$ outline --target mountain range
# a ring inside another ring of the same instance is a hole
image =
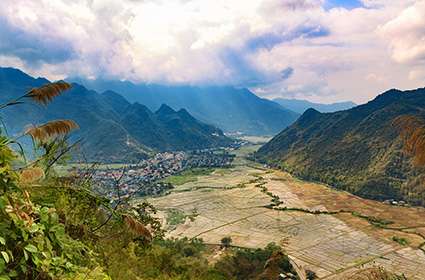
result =
[[[294,122],[299,116],[299,114],[285,108],[270,100],[259,97],[247,89],[231,87],[218,87],[172,86],[152,84],[137,84],[127,81],[93,80],[89,80],[74,78],[70,78],[69,81],[74,81],[83,84],[88,88],[103,92],[109,90],[119,93],[131,102],[137,102],[146,106],[151,110],[156,110],[164,103],[177,110],[183,108],[196,118],[202,121],[218,127],[228,133],[239,133],[251,135],[274,135],[278,133],[283,129]]]
[[[413,166],[413,157],[404,151],[405,141],[393,123],[402,116],[410,116],[425,122],[425,89],[402,91],[393,89],[382,94],[366,104],[358,106],[348,110],[332,113],[321,113],[314,109],[309,109],[292,125],[273,138],[270,142],[263,146],[255,155],[259,160],[289,171],[302,178],[326,183],[338,188],[349,191],[364,197],[376,199],[405,199],[412,203],[425,205],[425,173],[423,168]]]
[[[72,119],[80,126],[79,130],[72,134],[72,139],[82,138],[81,152],[88,161],[119,162],[133,162],[145,157],[153,151],[191,150],[227,146],[233,143],[231,139],[225,136],[221,130],[213,126],[200,122],[183,109],[176,111],[164,104],[154,113],[144,105],[129,102],[120,95],[110,91],[101,94],[74,83],[71,89],[55,99],[46,107],[30,102],[2,110],[1,115],[3,122],[7,125],[8,134],[20,135],[27,125],[36,125],[57,119]],[[9,68],[0,68],[0,102],[4,103],[23,94],[33,88],[49,83],[45,78],[34,78],[17,69]]]
[[[356,104],[350,101],[346,102],[341,102],[328,104],[314,103],[306,100],[292,99],[277,98],[272,100],[287,109],[288,109],[301,114],[305,112],[307,109],[312,108],[318,111],[323,113],[340,111],[345,110],[352,108],[356,106]]]

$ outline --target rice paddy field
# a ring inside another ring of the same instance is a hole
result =
[[[264,168],[245,159],[244,155],[255,150],[257,146],[249,146],[240,149],[234,167],[201,174],[194,173],[192,178],[187,178],[168,195],[149,200],[157,207],[168,237],[178,237],[201,238],[208,244],[219,244],[222,237],[231,237],[233,246],[253,248],[265,247],[269,242],[275,242],[284,248],[291,258],[298,266],[315,271],[321,279],[348,279],[359,270],[371,267],[381,266],[389,271],[404,275],[409,279],[425,279],[425,254],[422,247],[425,241],[425,208],[391,206],[380,202],[363,199],[345,192],[334,190],[326,186],[299,180],[284,172]]]

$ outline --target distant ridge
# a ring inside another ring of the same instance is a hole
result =
[[[399,117],[409,115],[425,122],[425,88],[415,90],[403,91],[392,89],[382,94],[366,104],[355,107],[345,111],[323,114],[313,109],[308,110],[292,125],[279,134],[257,152],[256,157],[260,160],[289,171],[303,178],[323,182],[368,198],[379,199],[400,199],[407,200],[415,204],[425,205],[425,169],[413,166],[412,157],[403,150],[405,143],[399,132],[394,125],[394,121]]]
[[[333,112],[350,109],[358,105],[350,101],[346,102],[341,102],[329,104],[315,103],[305,100],[277,98],[272,100],[279,104],[288,109],[301,114],[305,112],[307,109],[311,108],[315,109],[320,112],[324,113]]]
[[[200,120],[218,127],[226,132],[233,133],[239,132],[244,134],[255,135],[275,135],[284,128],[291,124],[298,118],[299,114],[285,108],[270,100],[261,98],[257,96],[247,89],[240,89],[232,87],[205,87],[183,86],[171,86],[152,84],[136,84],[126,81],[87,80],[75,78],[69,81],[76,81],[84,85],[89,88],[102,92],[108,90],[112,90],[122,95],[130,102],[137,102],[146,106],[151,110],[155,110],[163,104],[167,104],[172,108],[177,110],[183,108],[187,110],[191,115]]]
[[[160,109],[154,113],[146,106],[136,103],[132,104],[120,95],[112,91],[107,91],[102,94],[86,89],[83,85],[73,84],[72,90],[56,98],[47,108],[33,104],[25,104],[15,108],[11,107],[2,112],[2,118],[7,125],[9,133],[18,134],[29,124],[39,124],[54,119],[71,119],[79,123],[80,129],[71,135],[75,139],[81,137],[83,141],[81,151],[89,161],[119,162],[128,162],[137,161],[154,151],[188,150],[210,148],[231,145],[233,141],[225,136],[221,130],[197,120],[184,111],[176,111],[163,104]],[[48,80],[41,78],[35,79],[19,70],[11,68],[0,68],[0,102],[4,102],[23,94],[30,89],[48,83]]]

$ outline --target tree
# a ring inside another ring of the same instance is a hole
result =
[[[230,247],[232,242],[232,238],[230,237],[223,237],[221,240],[221,247],[224,248],[228,248]]]

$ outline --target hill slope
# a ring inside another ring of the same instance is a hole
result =
[[[162,119],[159,112],[155,114],[142,105],[130,103],[120,95],[110,91],[103,94],[88,90],[80,85],[74,83],[72,89],[55,99],[49,106],[49,111],[44,107],[31,103],[22,105],[17,109],[12,107],[3,111],[2,117],[11,134],[20,134],[28,124],[39,124],[54,119],[72,119],[79,124],[80,130],[73,134],[73,138],[84,138],[81,150],[88,160],[115,161],[135,161],[146,156],[152,149],[160,151],[208,148],[229,145],[233,141],[223,135],[222,131],[188,116],[183,112],[172,112],[169,119]],[[35,79],[17,69],[9,68],[0,68],[0,102],[2,103],[21,95],[33,87],[38,87],[50,81],[41,78]]]
[[[240,132],[245,134],[258,135],[274,135],[295,121],[299,114],[286,109],[274,102],[266,99],[262,99],[246,89],[239,89],[231,87],[203,87],[181,86],[167,86],[151,84],[141,84],[137,85],[130,82],[96,80],[90,81],[78,79],[73,79],[79,82],[90,88],[100,91],[112,90],[119,93],[131,102],[137,102],[146,106],[152,110],[156,110],[164,103],[177,110],[184,108],[196,118],[204,122],[212,124],[222,129],[227,132]]]
[[[356,106],[356,104],[350,101],[346,102],[341,102],[329,104],[315,103],[305,100],[277,98],[272,100],[273,101],[288,109],[301,114],[305,112],[307,109],[312,108],[322,113],[333,112],[350,109]]]
[[[412,115],[419,119],[425,120],[425,88],[404,92],[397,90],[391,90],[379,96],[371,102],[346,111],[324,114],[312,109],[307,110],[294,124],[279,134],[257,152],[256,156],[261,160],[288,170],[301,177],[327,183],[339,188],[344,189],[365,197],[380,199],[407,199],[411,202],[425,204],[425,189],[422,169],[413,167],[412,158],[403,151],[404,143],[400,134],[394,126],[394,119],[404,115]]]

